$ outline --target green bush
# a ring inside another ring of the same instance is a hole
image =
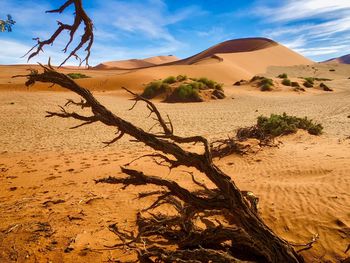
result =
[[[173,93],[180,99],[183,100],[195,100],[199,99],[199,95],[198,90],[191,85],[187,84],[183,84],[176,88]]]
[[[262,91],[272,91],[272,86],[270,84],[266,83],[262,85],[261,84],[260,89]]]
[[[306,80],[303,84],[303,86],[308,87],[306,88],[310,88],[313,87],[313,83],[311,83],[307,81]]]
[[[332,81],[332,79],[324,78],[319,78],[315,77],[314,80],[319,81]]]
[[[70,73],[66,74],[71,78],[74,79],[89,78],[90,78],[90,77],[84,74],[78,73]]]
[[[217,83],[215,81],[207,79],[208,78],[201,77],[203,78],[196,79],[197,82],[200,82],[204,84],[209,88],[211,89],[215,89],[215,87]]]
[[[288,78],[288,75],[285,73],[283,73],[277,76],[279,77],[277,78],[286,79]]]
[[[223,91],[223,85],[225,84],[221,83],[216,83],[215,88],[217,90]]]
[[[282,80],[282,84],[286,86],[291,86],[291,81],[289,79],[285,78]]]
[[[268,117],[263,116],[259,116],[257,122],[257,128],[266,135],[269,135],[273,137],[294,133],[299,129],[303,129],[307,131],[313,135],[319,135],[322,133],[323,127],[321,124],[314,123],[313,121],[308,119],[307,117],[301,118],[294,116],[289,116],[285,113],[281,114],[283,115],[272,114]]]
[[[180,82],[183,81],[187,80],[189,78],[185,75],[179,75],[176,77],[176,81]]]
[[[267,84],[271,86],[274,86],[273,81],[273,80],[268,78],[262,77],[259,83],[259,85],[263,85]]]
[[[291,86],[294,87],[300,87],[299,83],[297,82],[291,82]]]
[[[304,78],[305,81],[313,85],[314,83],[314,81],[315,79],[311,77],[308,77]]]
[[[329,88],[326,84],[322,83],[320,83],[320,87],[325,91],[333,91],[333,89]]]
[[[250,81],[251,82],[253,82],[259,80],[264,79],[264,77],[256,75],[255,77],[254,75]]]
[[[176,82],[177,80],[174,76],[170,76],[166,78],[163,80],[163,83],[172,84]]]
[[[142,96],[149,99],[154,97],[169,90],[169,84],[167,83],[163,83],[163,81],[153,81],[146,85],[146,86],[143,93],[140,95]]]

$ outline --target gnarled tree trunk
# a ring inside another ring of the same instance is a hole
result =
[[[57,84],[81,96],[83,101],[77,103],[71,100],[66,105],[71,104],[91,109],[92,114],[88,117],[72,112],[68,112],[65,107],[61,107],[61,112],[48,112],[47,117],[58,117],[79,119],[83,122],[80,126],[100,122],[106,125],[116,127],[118,134],[115,139],[105,143],[109,145],[117,141],[126,134],[154,149],[156,153],[147,156],[155,159],[158,164],[166,165],[171,169],[181,166],[193,167],[214,184],[215,188],[211,189],[195,180],[192,173],[193,182],[200,186],[204,190],[194,191],[182,187],[174,181],[151,175],[146,175],[139,171],[122,166],[122,171],[129,177],[121,178],[111,177],[99,180],[98,183],[111,183],[122,184],[126,187],[130,185],[143,185],[150,184],[163,187],[167,190],[140,195],[140,198],[152,195],[158,195],[157,201],[148,209],[153,209],[164,204],[172,205],[177,211],[177,216],[171,216],[160,214],[152,214],[147,218],[139,213],[137,222],[138,234],[128,234],[119,230],[117,225],[111,225],[110,229],[118,235],[122,241],[121,245],[126,245],[138,252],[138,259],[142,262],[173,262],[177,260],[181,262],[235,262],[240,260],[251,260],[257,262],[280,262],[290,263],[303,262],[302,256],[298,255],[290,244],[277,236],[262,220],[256,211],[255,204],[245,197],[229,176],[222,171],[213,163],[210,146],[207,140],[202,136],[184,137],[176,136],[173,132],[173,127],[170,119],[164,120],[157,108],[153,103],[132,92],[127,90],[133,97],[135,104],[140,101],[145,102],[151,114],[155,116],[162,133],[156,133],[147,132],[114,114],[96,100],[90,91],[80,86],[67,76],[58,72],[50,66],[43,66],[44,73],[33,72],[27,76],[27,86],[31,85],[38,81]],[[188,151],[183,147],[183,143],[201,143],[204,147],[204,154],[199,154]],[[208,224],[205,229],[198,228],[194,222],[198,215],[204,213],[204,219],[211,220],[213,224]],[[175,251],[159,245],[150,245],[160,238],[177,247]],[[217,220],[215,224],[210,215],[220,215],[227,219],[229,226],[225,225]]]

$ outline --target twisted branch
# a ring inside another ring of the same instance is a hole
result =
[[[94,40],[93,29],[93,24],[91,20],[85,11],[82,5],[82,0],[68,0],[58,9],[46,11],[46,13],[57,13],[61,14],[65,9],[72,5],[75,9],[74,16],[74,21],[72,25],[67,24],[57,21],[58,27],[56,31],[52,35],[49,39],[45,40],[41,40],[38,38],[34,38],[37,42],[24,56],[24,57],[28,55],[28,61],[32,58],[38,55],[43,50],[44,46],[48,45],[52,45],[58,36],[64,31],[68,31],[70,36],[68,43],[66,45],[62,51],[65,53],[69,50],[68,49],[74,38],[74,36],[77,31],[82,23],[84,24],[84,32],[79,42],[76,47],[72,49],[72,50],[66,58],[60,65],[59,68],[68,61],[72,57],[74,57],[80,61],[79,66],[86,61],[86,65],[89,66],[88,62],[90,55],[90,51]],[[86,45],[86,47],[84,50],[87,54],[83,60],[81,60],[77,53],[81,48]]]

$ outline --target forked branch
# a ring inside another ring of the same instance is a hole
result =
[[[87,124],[97,121],[117,129],[118,135],[112,142],[116,141],[125,134],[130,136],[157,151],[162,162],[176,163],[176,167],[180,165],[193,168],[213,183],[214,188],[207,189],[193,178],[195,183],[203,188],[201,193],[189,190],[172,180],[146,174],[130,168],[122,167],[122,171],[129,176],[125,178],[110,177],[96,181],[100,183],[120,184],[126,187],[130,185],[154,185],[160,187],[158,201],[153,208],[163,204],[173,205],[179,215],[174,216],[149,214],[150,218],[139,216],[137,221],[140,231],[137,239],[128,244],[138,252],[140,262],[210,262],[236,262],[236,255],[243,259],[261,262],[276,262],[296,263],[303,262],[302,256],[298,255],[290,244],[277,236],[262,220],[258,214],[255,199],[247,192],[245,197],[229,176],[222,171],[213,163],[210,146],[207,139],[200,136],[185,137],[175,136],[171,121],[165,121],[156,107],[153,103],[130,91],[135,101],[143,101],[164,131],[161,135],[148,132],[119,117],[97,101],[90,91],[80,86],[70,78],[50,67],[43,66],[44,73],[33,72],[27,76],[27,85],[31,85],[38,81],[54,83],[74,92],[83,98],[83,105],[87,104],[92,113],[91,117],[86,117],[79,114],[67,112],[63,107],[59,113],[49,112],[50,117],[55,116],[80,120]],[[158,236],[178,247],[175,251],[169,251],[158,246],[151,246],[151,239]],[[189,151],[182,145],[184,143],[200,143],[204,145],[204,153],[200,154]],[[200,213],[208,216],[201,221],[209,223],[205,229],[198,229],[195,222]],[[214,216],[224,217],[226,223],[230,226],[223,226],[223,222],[219,222],[219,226],[212,226],[219,219],[212,219],[210,212],[214,212]],[[72,104],[76,106],[82,106],[77,103]],[[147,235],[151,235],[148,243]]]
[[[94,39],[93,28],[93,24],[91,20],[85,11],[82,5],[82,0],[67,0],[60,8],[53,10],[46,11],[49,13],[61,13],[66,10],[70,6],[74,6],[74,22],[71,24],[65,24],[57,20],[58,26],[57,30],[53,33],[51,37],[46,40],[41,40],[38,38],[34,38],[38,43],[30,49],[24,56],[28,55],[28,61],[32,58],[38,55],[43,50],[44,46],[48,45],[52,45],[59,35],[60,36],[62,32],[67,31],[69,32],[69,40],[63,50],[64,54],[67,52],[69,47],[72,42],[77,31],[82,23],[84,26],[84,32],[80,39],[79,43],[70,51],[68,56],[65,59],[60,65],[61,66],[67,62],[71,57],[74,57],[80,61],[79,64],[80,65],[85,62],[88,67],[89,63],[89,60],[91,49]],[[86,55],[84,59],[80,59],[77,52],[86,45],[85,49]]]

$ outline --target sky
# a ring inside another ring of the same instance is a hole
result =
[[[93,21],[95,38],[89,65],[95,65],[104,61],[118,60],[136,58],[143,58],[160,55],[174,55],[180,58],[188,57],[226,40],[249,37],[266,37],[274,40],[315,61],[321,61],[350,53],[350,0],[220,0],[182,0],[82,0],[86,10]],[[71,23],[73,18],[73,9],[68,9],[62,14],[47,14],[46,10],[58,8],[65,0],[0,0],[0,19],[5,19],[7,14],[11,14],[16,23],[12,32],[6,32],[0,33],[0,64],[23,64],[28,62],[24,55],[36,42],[32,38],[48,39],[57,27],[57,21],[67,22]],[[62,37],[58,38],[54,45],[45,47],[44,52],[32,59],[29,63],[46,62],[50,56],[54,64],[60,64],[66,56],[61,51],[64,47],[67,40],[66,32]],[[66,64],[73,65],[77,63],[74,58]]]

